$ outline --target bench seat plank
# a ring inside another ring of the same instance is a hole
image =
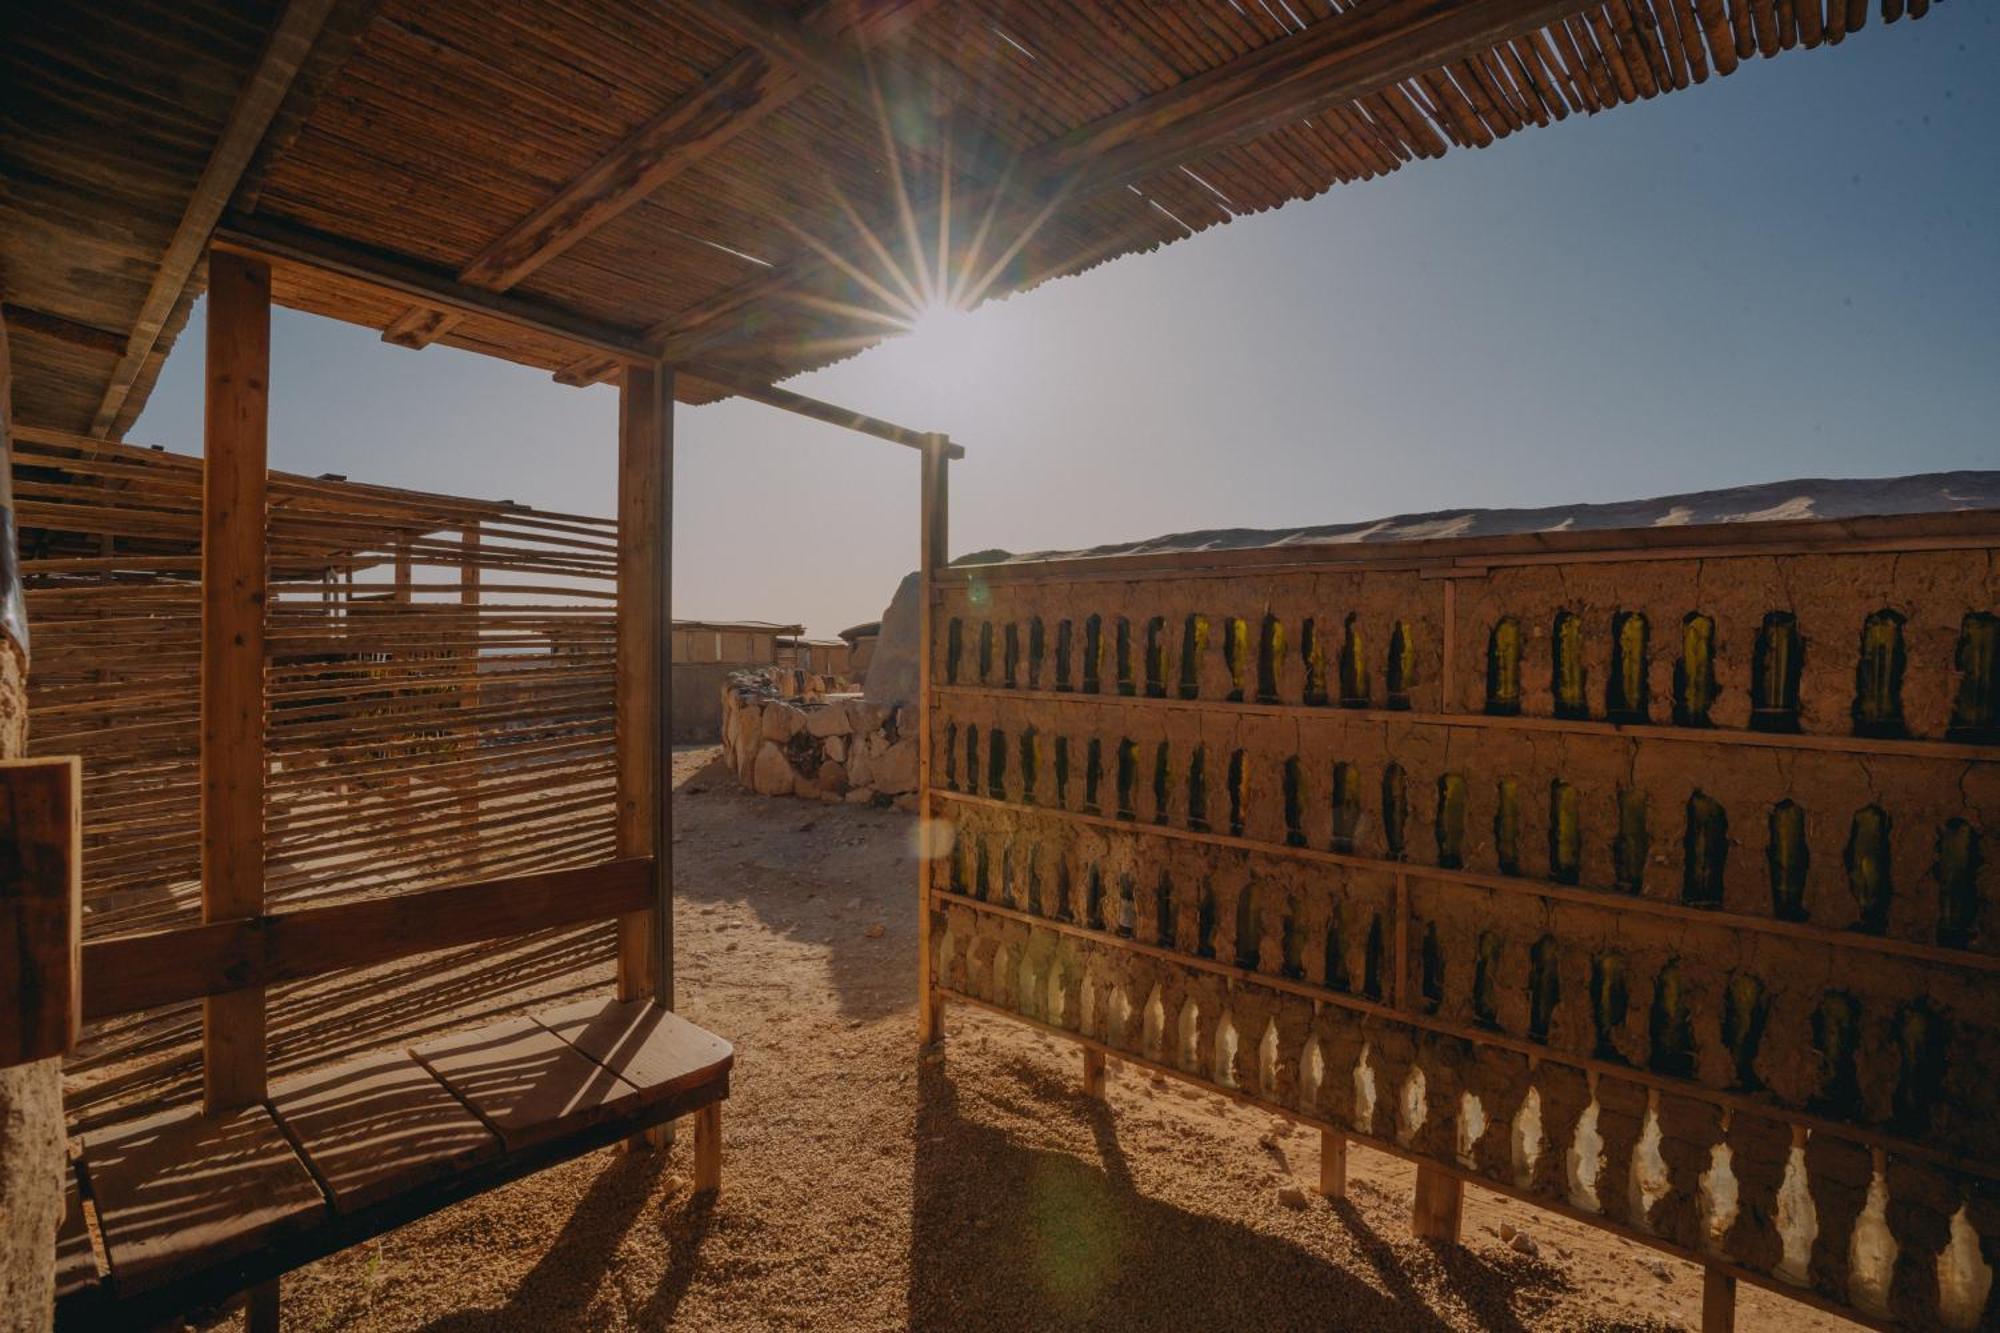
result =
[[[322,1193],[267,1110],[262,1105],[213,1116],[186,1107],[87,1136],[82,1149],[113,1279],[121,1291],[142,1289],[190,1267],[217,1264],[324,1219],[327,1209]]]
[[[510,1152],[631,1112],[643,1103],[638,1089],[590,1059],[531,1018],[520,1018],[440,1038],[412,1049],[412,1053],[499,1134]]]
[[[586,999],[536,1015],[538,1021],[598,1063],[639,1089],[646,1102],[656,1101],[716,1081],[725,1081],[734,1061],[732,1044],[647,1000]]]
[[[288,1079],[272,1089],[270,1106],[328,1192],[336,1210],[344,1213],[443,1177],[501,1152],[500,1139],[457,1100],[435,1075],[404,1050],[378,1052],[340,1066]]]
[[[101,1276],[85,1217],[74,1164],[66,1161],[64,1170],[65,1192],[64,1211],[56,1241],[56,1294],[60,1298],[96,1284]]]

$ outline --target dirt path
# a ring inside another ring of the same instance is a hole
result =
[[[1114,1071],[1107,1107],[1080,1096],[1076,1049],[995,1019],[954,1011],[945,1058],[920,1064],[912,1047],[915,920],[910,816],[740,795],[712,763],[713,750],[676,759],[679,991],[686,1014],[737,1042],[735,1093],[725,1111],[725,1193],[713,1207],[690,1198],[686,1144],[661,1157],[604,1151],[451,1210],[286,1279],[286,1328],[478,1330],[859,1328],[984,1329],[1655,1329],[1699,1327],[1699,1271],[1486,1192],[1468,1191],[1464,1248],[1438,1249],[1408,1237],[1411,1167],[1357,1148],[1350,1155],[1351,1201],[1286,1208],[1278,1190],[1317,1182],[1317,1137],[1198,1091]],[[1746,1330],[1851,1328],[1746,1287],[1738,1322]],[[1540,1253],[1530,1258],[1498,1240],[1503,1221],[1530,1234]],[[574,973],[533,988],[573,989]]]

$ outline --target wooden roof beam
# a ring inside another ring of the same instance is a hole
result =
[[[930,435],[871,416],[721,369],[697,365],[677,366],[677,377],[700,382],[722,389],[735,396],[915,449],[922,449]],[[946,449],[947,456],[955,459],[965,457],[962,446],[951,444]]]
[[[1009,198],[1012,208],[994,226],[1000,235],[1065,191],[1078,199],[1123,187],[1400,83],[1407,79],[1589,9],[1599,0],[1390,0],[1332,15],[1042,145],[1023,155]],[[656,352],[670,358],[696,357],[745,340],[727,315],[756,302],[779,299],[825,275],[831,266],[819,256],[806,256],[648,330]],[[557,374],[562,383],[591,383],[616,369],[604,360],[581,359]],[[975,216],[989,201],[982,197],[953,205]]]
[[[263,258],[278,267],[294,266],[336,275],[460,316],[492,319],[572,344],[581,352],[622,363],[653,361],[640,332],[603,324],[568,309],[464,284],[451,275],[396,254],[358,246],[343,239],[267,219],[229,215],[215,231],[212,243],[215,249]]]
[[[817,71],[783,60],[774,62],[752,44],[654,117],[475,256],[457,274],[459,282],[500,292],[509,289],[703,159],[809,90]],[[826,32],[843,31],[862,47],[880,43],[900,32],[935,0],[897,0],[876,6],[824,5],[809,19],[811,40],[827,42]],[[450,331],[461,315],[414,306],[383,329],[383,340],[414,349],[425,347]]]
[[[167,247],[95,415],[90,434],[102,438],[109,432],[152,352],[207,245],[209,238],[333,9],[336,0],[289,0],[232,110]]]

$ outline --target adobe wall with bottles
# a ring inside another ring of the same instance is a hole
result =
[[[930,875],[930,942],[939,991],[1003,1011],[1836,1308],[1908,1326],[1973,1326],[1993,1319],[2000,1252],[2000,915],[1992,852],[2000,810],[2000,514],[1978,514],[965,566],[940,573],[933,597],[930,807],[956,826],[955,845]]]

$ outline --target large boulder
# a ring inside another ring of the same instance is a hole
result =
[[[769,796],[792,794],[797,782],[796,776],[782,748],[767,739],[757,752],[750,786],[759,794]]]
[[[912,734],[889,745],[872,764],[872,785],[880,792],[895,794],[915,791],[918,780],[918,757],[916,739]]]
[[[809,735],[822,738],[835,737],[848,735],[852,729],[847,705],[841,701],[835,701],[807,712],[805,716],[805,725]]]

